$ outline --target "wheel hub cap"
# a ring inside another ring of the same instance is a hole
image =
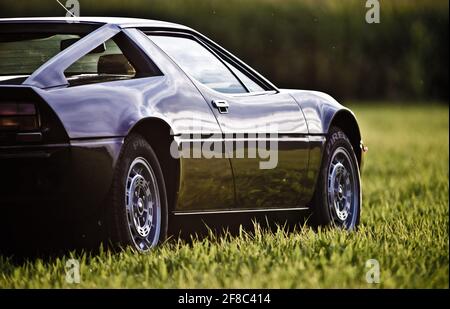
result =
[[[354,224],[356,203],[357,203],[357,195],[355,183],[355,171],[352,165],[348,152],[342,148],[338,148],[333,155],[328,175],[328,197],[330,212],[333,221],[336,225],[344,227],[350,227]]]
[[[126,187],[126,205],[128,221],[130,232],[137,249],[145,251],[154,246],[158,242],[159,236],[159,232],[161,221],[161,216],[159,196],[159,192],[157,187],[156,178],[148,163],[143,158],[137,158],[131,165],[128,175]]]

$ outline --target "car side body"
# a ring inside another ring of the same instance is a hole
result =
[[[349,138],[360,168],[364,149],[358,124],[353,113],[328,95],[315,91],[280,89],[229,52],[196,31],[185,26],[164,22],[138,19],[81,17],[76,19],[56,18],[0,19],[0,35],[34,31],[44,32],[65,31],[84,33],[82,38],[53,57],[31,74],[19,82],[13,83],[6,79],[0,81],[0,102],[31,101],[35,103],[40,114],[42,126],[37,132],[0,132],[0,207],[44,201],[58,205],[55,213],[75,219],[76,225],[89,226],[89,231],[101,228],[107,200],[124,141],[130,134],[138,133],[150,143],[155,151],[163,171],[170,215],[175,216],[215,213],[307,209],[313,196],[329,131],[332,126],[339,126]],[[265,91],[234,95],[215,91],[190,76],[164,51],[151,39],[152,35],[190,38],[201,44],[220,58],[236,67],[261,86]],[[173,158],[170,154],[170,145],[174,142],[180,146],[213,136],[220,136],[223,143],[227,142],[227,134],[243,134],[250,140],[248,124],[276,125],[278,136],[278,167],[270,170],[258,169],[256,160],[225,158]],[[118,35],[130,52],[133,63],[140,67],[143,75],[130,79],[72,85],[63,73],[68,67],[97,46]],[[227,113],[221,113],[213,103],[220,100],[229,102]],[[78,235],[84,239],[87,233],[97,233],[82,231]],[[34,209],[30,213],[41,211]]]

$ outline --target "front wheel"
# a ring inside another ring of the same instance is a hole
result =
[[[107,222],[110,239],[114,246],[131,247],[141,252],[146,252],[166,239],[167,235],[167,221],[168,221],[166,192],[163,175],[159,162],[152,148],[145,139],[138,135],[131,135],[126,139],[116,167],[111,193],[111,199],[107,211]]]
[[[336,127],[331,127],[324,151],[323,158],[311,207],[312,213],[311,220],[314,226],[331,226],[349,230],[357,228],[359,224],[361,207],[361,191],[360,176],[358,164],[352,145],[344,132]]]

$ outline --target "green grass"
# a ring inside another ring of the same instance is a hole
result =
[[[72,285],[65,282],[64,266],[69,256],[46,262],[39,260],[16,265],[5,258],[0,258],[0,288],[81,287],[97,288],[112,287],[139,288],[335,288],[449,288],[448,155],[448,106],[439,105],[394,107],[380,104],[365,105],[351,104],[360,122],[369,153],[366,157],[363,175],[363,207],[361,227],[358,232],[324,231],[316,233],[305,227],[300,232],[287,234],[282,231],[271,233],[258,230],[252,235],[242,232],[239,237],[208,238],[188,245],[180,241],[166,244],[147,255],[141,255],[125,252],[114,254],[105,251],[95,257],[77,256],[81,263],[81,284]],[[369,258],[379,260],[381,274],[381,284],[368,284],[365,279],[368,269],[364,265]]]

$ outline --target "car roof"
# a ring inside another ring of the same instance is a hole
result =
[[[168,28],[184,30],[193,30],[188,27],[179,24],[168,22],[156,20],[134,18],[114,17],[86,17],[42,17],[20,18],[0,18],[0,23],[18,23],[16,24],[25,23],[64,23],[99,24],[113,24],[118,26],[122,28],[142,28],[146,27],[153,28]]]

